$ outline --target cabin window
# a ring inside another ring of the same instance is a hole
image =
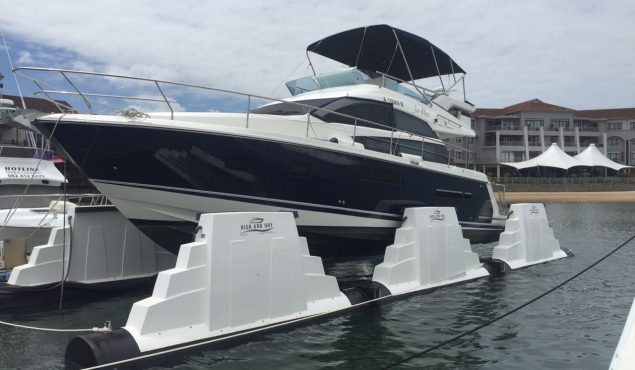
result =
[[[283,102],[266,105],[258,108],[251,111],[251,113],[277,115],[303,115],[308,113],[309,108],[305,106],[319,107],[333,100],[334,99],[313,99],[309,100],[305,100],[296,102]]]
[[[388,128],[393,127],[393,112],[392,104],[382,102],[351,98],[341,98],[320,106],[327,110],[315,109],[311,114],[326,122],[334,122],[355,125],[355,119],[337,114],[331,112],[335,112],[362,119],[370,122],[357,120],[357,124],[361,126],[380,128]]]
[[[366,168],[362,167],[357,171],[357,175],[358,179],[366,181],[387,183],[398,184],[403,184],[404,180],[404,175],[401,173],[393,171],[374,168]]]
[[[423,147],[423,160],[440,163],[448,163],[448,151],[445,145],[432,143],[428,142],[424,142]],[[422,153],[421,142],[413,140],[400,140],[396,146],[396,154],[403,153],[421,156]]]
[[[402,130],[415,134],[427,137],[438,138],[436,134],[430,127],[427,122],[424,121],[407,113],[398,110],[394,110],[394,119],[396,128]]]
[[[308,108],[297,104],[299,103],[314,107],[311,111],[312,115],[326,122],[331,122],[354,125],[358,117],[357,125],[382,129],[394,128],[422,136],[434,138],[439,138],[425,121],[407,113],[394,109],[392,103],[348,97],[332,99],[316,99],[291,102],[278,103],[264,106],[252,111],[253,113],[279,115],[299,115],[306,114]]]
[[[440,163],[448,163],[448,156],[449,156],[447,148],[443,145],[425,142],[424,147],[424,155],[423,153],[424,160],[429,161]]]
[[[425,141],[423,149],[423,160],[441,163],[448,163],[448,151],[445,145],[426,142]],[[361,137],[357,136],[354,141],[363,144],[366,149],[388,154],[391,153],[390,137]],[[393,139],[393,153],[397,154],[402,153],[421,156],[422,152],[421,141],[411,140],[399,140]]]
[[[422,145],[421,141],[409,140],[398,140],[397,145],[396,152],[397,154],[402,153],[421,156],[422,152]]]
[[[363,144],[366,149],[383,153],[391,153],[390,147],[391,149],[390,142],[390,138],[374,137],[361,137],[359,136],[355,138],[355,141]]]

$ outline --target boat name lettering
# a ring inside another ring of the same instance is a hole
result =
[[[21,167],[5,166],[5,171],[9,172],[10,171],[32,172],[34,172],[38,170],[36,167]]]
[[[530,214],[537,214],[535,215],[539,214],[539,211],[537,207],[536,206],[532,206],[530,209]]]
[[[4,169],[6,173],[6,177],[11,178],[44,178],[45,176],[41,174],[38,168],[34,167],[23,167],[9,166],[5,166]]]
[[[433,214],[429,215],[431,221],[444,221],[445,219],[445,215],[440,212],[440,210],[435,210],[434,209]]]
[[[404,105],[404,103],[398,100],[392,98],[386,97],[385,96],[383,100],[386,102],[392,103],[393,105],[397,105],[401,107],[405,106]]]
[[[421,107],[415,106],[415,108],[414,112],[417,114],[419,114],[426,118],[430,118],[430,113],[427,111],[422,108],[424,107]]]
[[[264,218],[256,217],[250,220],[249,223],[243,224],[240,227],[241,234],[245,235],[243,234],[250,232],[258,232],[262,233],[270,231],[273,229],[273,222],[265,222]]]

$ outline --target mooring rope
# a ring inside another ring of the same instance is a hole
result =
[[[137,110],[134,108],[129,108],[121,110],[115,113],[127,118],[152,118],[147,113],[141,112]]]
[[[466,336],[474,333],[518,311],[539,300],[567,284],[591,269],[631,242],[635,238],[635,234],[623,243],[590,265],[566,280],[545,292],[523,304],[501,315],[478,326],[453,337],[438,344],[419,352],[413,354],[403,359],[381,368],[382,369],[388,369],[403,364],[430,352],[447,345]]]
[[[68,329],[48,328],[38,327],[19,324],[2,321],[0,321],[0,324],[12,327],[20,328],[24,329],[33,330],[53,332],[108,332],[112,331],[111,321],[106,321],[102,327],[85,328],[77,329]]]
[[[635,234],[629,238],[629,239],[583,270],[546,292],[500,316],[452,338],[427,349],[384,367],[380,369],[388,369],[407,362],[422,355],[444,346],[494,323],[514,313],[560,288],[594,267],[635,239]],[[138,356],[102,364],[87,368],[88,369],[98,369],[111,368],[119,365],[123,365],[138,361],[145,360],[184,350],[192,349],[225,340],[240,337],[247,334],[251,334],[261,332],[278,327],[282,327],[288,324],[301,321],[310,317],[304,317],[286,322],[274,324],[270,326],[257,328],[244,332],[235,333],[222,338],[211,338],[203,342],[187,344],[147,354],[142,354]],[[363,306],[382,299],[381,297],[352,306]],[[310,316],[311,319],[330,315],[333,312],[327,312]]]

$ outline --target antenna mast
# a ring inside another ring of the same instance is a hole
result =
[[[0,34],[2,38],[4,45],[4,46],[10,66],[18,91],[19,95],[21,99],[23,109],[27,109],[26,106],[24,98],[21,91],[19,83],[15,74],[13,71],[14,69],[13,65],[9,51],[6,40],[4,36],[4,34]]]

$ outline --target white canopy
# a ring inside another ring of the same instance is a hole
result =
[[[591,166],[593,167],[598,166],[607,167],[615,170],[619,170],[625,168],[629,168],[629,166],[622,165],[613,161],[608,158],[601,152],[597,148],[594,144],[590,144],[586,149],[574,157],[575,158],[583,162],[587,166]]]
[[[619,164],[609,159],[600,152],[594,144],[590,144],[585,150],[574,157],[571,157],[559,148],[554,142],[547,150],[538,156],[529,160],[521,162],[505,163],[500,164],[511,166],[519,170],[538,166],[547,167],[552,167],[567,170],[572,167],[579,166],[583,166],[596,167],[600,166],[618,170],[632,167]]]
[[[586,164],[579,160],[570,156],[560,149],[556,143],[553,143],[546,151],[534,158],[522,162],[506,163],[500,163],[502,164],[512,166],[519,170],[522,169],[539,166],[544,167],[552,167],[567,170],[572,167],[577,166],[585,166]]]

